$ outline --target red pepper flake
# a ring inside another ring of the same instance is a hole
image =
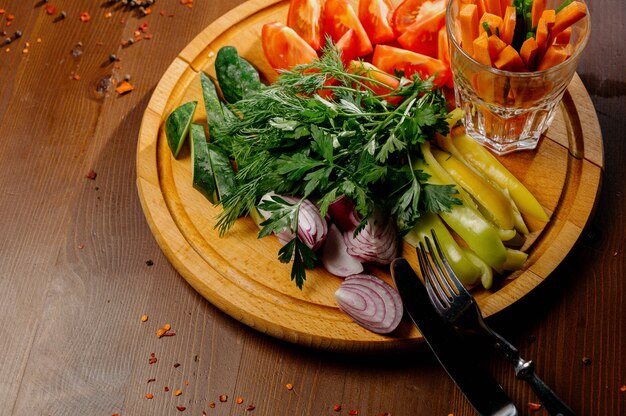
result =
[[[350,410],[348,413],[348,415],[353,416],[355,416],[359,414],[359,411],[357,410]]]
[[[87,12],[81,12],[79,17],[82,22],[89,22],[91,18],[90,14]]]
[[[542,407],[542,405],[537,403],[531,402],[529,402],[528,405],[528,407],[531,412],[535,412],[540,410]]]
[[[166,16],[167,12],[165,10],[161,10],[159,14],[162,16]]]
[[[91,180],[95,180],[97,176],[97,173],[92,169],[90,169],[85,176],[86,178]]]
[[[6,14],[5,13],[6,11],[4,10],[6,9],[0,8],[0,15]]]
[[[138,30],[140,30],[145,33],[147,33],[148,29],[148,22],[143,22],[138,28]]]
[[[154,395],[150,393],[148,393],[145,395],[146,399],[153,399],[154,397]]]
[[[236,399],[236,403],[238,404],[242,404],[244,400],[242,397],[237,397]]]
[[[104,14],[104,18],[110,18],[112,17],[112,13],[110,12],[108,12]]]
[[[153,34],[145,34],[143,38],[147,40],[151,40],[153,38]]]
[[[176,336],[176,333],[171,332],[167,332],[162,335],[164,337],[169,337]]]
[[[81,250],[84,249],[85,245],[84,247],[84,244],[80,243],[81,244],[78,244],[77,248]]]
[[[149,317],[148,319],[148,315],[144,314],[141,317],[141,322],[145,322],[148,321]]]
[[[183,395],[181,394],[183,393],[181,389],[177,389],[174,391],[174,395],[177,396]]]
[[[215,408],[216,404],[215,402],[210,402],[208,406],[210,407],[208,408]]]
[[[152,378],[148,379],[147,383],[155,382],[156,380],[155,378]]]
[[[292,391],[294,387],[293,384],[289,383],[287,383],[285,387],[286,387],[287,390]]]
[[[149,364],[153,364],[157,362],[157,358],[156,357],[152,357],[150,358],[149,359]]]
[[[186,409],[186,407],[184,406],[176,406],[176,409],[181,412],[185,411]]]
[[[333,411],[338,412],[340,412],[342,408],[343,407],[339,404],[335,404],[333,407]]]
[[[228,401],[228,396],[223,394],[219,396],[219,401],[223,403]]]
[[[180,367],[180,364],[178,363],[176,363],[172,366],[175,368],[176,368]]]
[[[125,81],[123,81],[116,87],[116,91],[119,95],[123,95],[134,90],[134,88],[129,82]]]
[[[164,391],[167,392],[169,391],[169,387],[168,386],[164,386]]]
[[[253,405],[249,405],[246,407],[246,411],[251,411],[255,410],[256,407]]]
[[[6,16],[6,20],[9,22],[14,20],[15,16],[13,14],[9,14]]]
[[[81,79],[80,75],[78,74],[74,74],[72,77],[72,79],[77,81]]]
[[[626,385],[622,385],[619,389],[619,391],[623,393],[624,392],[626,392]]]
[[[183,384],[186,386],[190,385],[189,384],[189,381],[188,380],[184,380]]]
[[[49,15],[53,15],[57,13],[57,9],[55,6],[51,5],[46,5],[45,8],[45,12]]]
[[[11,21],[7,21],[6,24],[7,27],[12,25],[13,23],[12,19]]]

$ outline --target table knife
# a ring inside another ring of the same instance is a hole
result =
[[[518,411],[502,388],[487,370],[486,366],[479,366],[475,357],[466,348],[468,341],[450,324],[439,315],[430,301],[425,286],[405,259],[401,258],[393,260],[391,270],[393,279],[402,299],[406,311],[445,370],[478,413],[485,416],[518,416]]]

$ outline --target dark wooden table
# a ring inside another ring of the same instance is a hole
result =
[[[0,339],[0,415],[203,415],[348,415],[351,409],[364,416],[470,415],[474,412],[425,346],[409,353],[372,356],[342,355],[308,349],[269,338],[222,313],[197,294],[168,263],[149,230],[140,205],[135,184],[135,154],[140,121],[153,89],[172,60],[203,28],[242,0],[197,0],[190,9],[176,0],[158,0],[147,17],[97,1],[51,0],[53,15],[47,14],[44,1],[0,0],[0,30],[21,32],[23,37],[0,49],[0,313],[2,332]],[[593,100],[601,124],[605,150],[605,174],[595,216],[571,253],[542,286],[492,320],[493,325],[519,346],[523,356],[536,361],[540,375],[581,415],[608,416],[626,414],[626,377],[625,216],[626,114],[626,8],[621,0],[590,0],[593,34],[578,71]],[[494,357],[491,369],[524,414],[547,415],[544,409],[532,414],[529,403],[537,401],[530,388],[515,379],[511,366]],[[120,97],[109,80],[119,81],[128,74],[136,90]],[[168,321],[178,335],[157,340],[154,331]],[[144,21],[149,24],[141,42],[122,47]],[[92,17],[83,23],[78,15],[86,10]],[[159,362],[148,364],[153,352]],[[142,314],[150,315],[148,322],[141,323]],[[219,395],[228,395],[227,403],[220,402]],[[111,64],[111,53],[120,59]],[[342,412],[332,411],[340,403]]]

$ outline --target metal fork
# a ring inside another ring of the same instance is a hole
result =
[[[420,268],[425,281],[426,288],[432,303],[443,318],[459,327],[477,330],[490,337],[496,350],[507,360],[514,364],[516,377],[529,383],[548,412],[555,416],[566,416],[575,415],[573,411],[536,375],[532,361],[527,361],[520,357],[518,350],[504,338],[489,327],[484,321],[479,306],[473,297],[456,276],[443,253],[435,233],[431,230],[437,255],[436,256],[428,236],[425,240],[430,256],[426,252],[424,245],[420,242],[417,252]]]

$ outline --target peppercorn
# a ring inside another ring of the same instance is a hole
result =
[[[134,0],[130,0],[129,5],[131,7],[135,7],[137,6],[137,2]]]
[[[130,81],[131,77],[131,75],[129,74],[125,74],[123,78],[126,81]],[[152,261],[147,261],[146,264],[150,265],[152,265],[147,263]]]
[[[65,19],[67,16],[67,12],[65,11],[61,11],[60,15],[59,16],[60,19]]]
[[[12,42],[12,38],[8,37],[6,39],[5,37],[4,43],[6,44],[10,44]]]
[[[114,62],[117,61],[118,58],[116,54],[110,54],[109,56],[109,60],[110,62]]]
[[[16,39],[22,37],[22,32],[18,30],[18,31],[15,32],[14,35]]]
[[[133,44],[135,43],[135,39],[131,37],[131,38],[128,39],[128,44]]]

